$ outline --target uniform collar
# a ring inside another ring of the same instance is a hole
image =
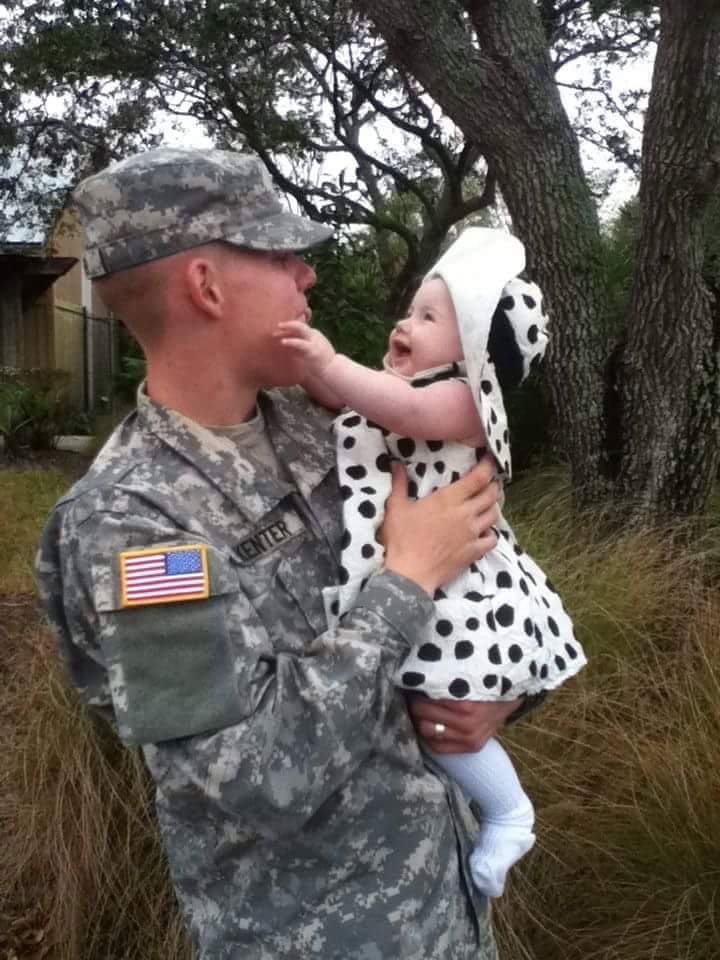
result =
[[[333,414],[313,405],[303,390],[260,392],[257,402],[265,418],[270,441],[278,456],[279,461],[287,467],[287,476],[271,470],[250,452],[243,451],[229,438],[218,434],[149,399],[143,383],[137,393],[137,412],[139,425],[153,434],[201,473],[233,503],[250,524],[254,524],[276,507],[281,500],[297,488],[306,499],[334,464],[334,446],[330,431]]]
[[[300,386],[286,390],[261,391],[258,397],[258,406],[264,415],[271,442],[279,458],[286,467],[295,484],[306,500],[335,464],[335,443],[331,427],[338,411],[330,411],[314,403]]]

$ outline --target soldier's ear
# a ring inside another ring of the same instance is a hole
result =
[[[211,257],[205,256],[199,254],[188,258],[184,264],[182,277],[185,294],[197,311],[211,320],[217,320],[222,317],[226,301],[221,274],[218,266]]]
[[[502,299],[494,312],[491,322],[488,340],[488,355],[494,366],[502,390],[517,386],[522,382],[524,373],[523,357],[517,342],[514,329],[502,305]]]

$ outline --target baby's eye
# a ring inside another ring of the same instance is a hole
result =
[[[423,319],[431,322],[434,322],[435,318],[433,314],[428,312],[424,312]]]

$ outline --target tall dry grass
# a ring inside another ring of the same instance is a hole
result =
[[[151,789],[137,754],[124,749],[104,721],[88,716],[68,686],[33,592],[32,562],[41,525],[52,504],[68,483],[59,472],[6,470],[0,473],[0,556],[5,562],[0,568],[0,643],[4,652],[0,662],[0,959],[7,960],[149,960],[156,957],[189,960],[190,950],[180,925],[154,823]]]
[[[523,960],[716,960],[720,957],[720,596],[715,580],[720,540],[713,520],[704,525],[704,535],[682,547],[682,528],[605,533],[607,526],[597,514],[573,519],[568,488],[558,472],[529,479],[513,492],[519,502],[513,517],[519,538],[548,571],[575,618],[578,634],[590,654],[591,665],[529,720],[511,732],[510,746],[538,808],[538,848],[513,873],[511,892],[497,910],[502,957]]]
[[[590,666],[505,738],[538,808],[538,846],[513,873],[510,890],[496,910],[502,960],[716,960],[720,957],[720,602],[715,582],[720,536],[711,524],[702,539],[680,548],[672,530],[607,534],[602,516],[573,517],[564,477],[558,472],[534,477],[511,490],[511,517],[521,540],[550,574],[564,597],[591,658]],[[84,715],[64,683],[49,638],[31,607],[10,622],[0,607],[5,653],[0,701],[1,806],[0,907],[0,957],[5,943],[22,959],[43,956],[59,960],[189,960],[189,948],[179,926],[152,818],[151,791],[136,755],[122,749],[106,728]]]

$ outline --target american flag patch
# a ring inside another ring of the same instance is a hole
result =
[[[124,552],[120,554],[121,604],[122,608],[144,605],[204,599],[210,595],[206,546],[202,545],[188,545],[179,547],[159,548]]]

